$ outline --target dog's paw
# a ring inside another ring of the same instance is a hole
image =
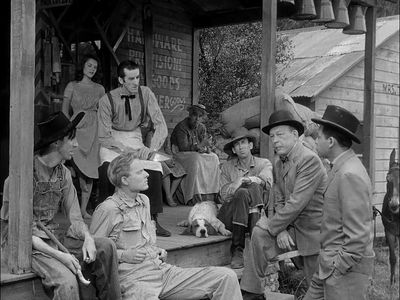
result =
[[[177,226],[184,227],[188,227],[189,225],[189,224],[188,220],[184,220],[179,222],[178,221]]]
[[[222,235],[227,236],[233,235],[232,234],[229,230],[225,229],[221,229],[220,232]]]

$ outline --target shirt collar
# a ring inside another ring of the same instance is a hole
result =
[[[348,153],[349,153],[351,149],[350,148],[348,149],[347,150],[343,152],[334,159],[331,163],[332,166],[336,164],[340,159],[341,158],[347,154]]]
[[[296,155],[297,149],[300,147],[298,146],[302,143],[299,141],[297,141],[293,146],[286,156],[280,156],[280,158],[282,162],[286,161],[293,160]]]
[[[136,93],[130,93],[123,84],[122,86],[120,86],[119,94],[120,96],[125,95],[133,95]]]
[[[135,206],[145,205],[143,204],[145,204],[142,198],[138,192],[134,201],[124,192],[122,190],[118,189],[116,192],[117,199],[119,203],[120,204],[124,204],[131,208]]]
[[[246,166],[243,165],[238,157],[236,157],[235,160],[235,167],[236,167],[241,170],[247,170]],[[251,168],[255,167],[255,162],[253,154],[252,156],[251,154],[250,163],[249,167]]]

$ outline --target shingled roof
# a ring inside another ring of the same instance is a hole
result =
[[[324,90],[364,58],[365,35],[351,35],[343,34],[341,29],[328,29],[324,27],[313,27],[309,28],[280,32],[280,34],[288,36],[292,42],[294,47],[294,59],[287,69],[280,69],[278,65],[277,73],[285,75],[288,78],[283,87],[284,91],[294,98],[302,97],[311,98],[316,96]],[[377,19],[376,31],[376,49],[392,37],[399,34],[399,15]]]

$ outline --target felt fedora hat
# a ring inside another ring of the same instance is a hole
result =
[[[328,105],[326,109],[322,118],[312,118],[311,120],[315,123],[328,126],[339,131],[343,133],[349,137],[354,141],[360,145],[360,141],[356,134],[357,130],[360,123],[358,119],[349,111],[341,107],[333,105]]]
[[[224,149],[223,147],[224,152],[231,156],[235,155],[232,151],[232,149],[235,143],[240,140],[244,138],[246,138],[255,145],[256,139],[256,137],[252,134],[245,128],[244,127],[240,127],[236,129],[235,129],[233,133],[232,132],[232,137],[230,141],[224,145]]]
[[[63,112],[59,111],[49,116],[48,120],[37,124],[40,134],[40,138],[38,142],[34,145],[34,151],[39,150],[64,137],[72,130],[74,129],[84,116],[85,113],[83,112],[78,113],[75,118],[71,121],[67,118]]]
[[[288,125],[294,127],[298,132],[299,136],[303,134],[304,132],[304,128],[303,124],[299,121],[296,120],[291,113],[287,110],[277,110],[271,114],[268,125],[262,128],[263,132],[269,135],[270,129],[277,126],[284,125]]]

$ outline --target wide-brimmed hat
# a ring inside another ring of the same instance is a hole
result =
[[[292,114],[287,110],[277,110],[271,114],[268,125],[262,128],[263,132],[269,135],[270,129],[277,126],[284,125],[288,125],[294,127],[298,132],[299,136],[303,134],[304,132],[304,127],[302,123],[294,118]]]
[[[345,109],[341,107],[333,105],[328,105],[326,109],[322,118],[311,118],[312,121],[318,124],[325,125],[337,130],[342,133],[346,135],[354,141],[359,144],[361,143],[359,139],[355,134],[360,124],[360,122],[352,113]]]
[[[235,129],[233,133],[232,132],[232,137],[230,141],[224,145],[224,149],[223,147],[224,152],[231,156],[235,155],[232,151],[232,149],[235,143],[240,140],[244,138],[246,138],[255,145],[256,141],[256,137],[252,134],[245,128],[244,127],[240,127],[236,129]]]
[[[207,114],[207,111],[205,106],[201,104],[194,104],[190,106],[186,109],[190,112],[192,110],[196,110],[200,111],[205,114]]]
[[[83,112],[78,113],[75,118],[71,121],[67,118],[63,112],[59,111],[49,116],[48,120],[37,124],[40,134],[40,138],[38,142],[34,145],[34,151],[39,150],[64,137],[72,130],[74,129],[84,116],[85,113]]]

